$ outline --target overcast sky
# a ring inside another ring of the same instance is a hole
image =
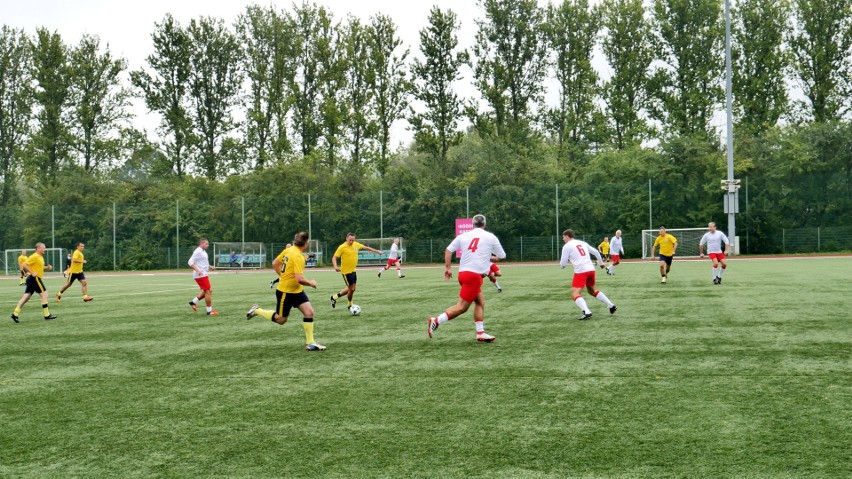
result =
[[[151,37],[155,23],[160,22],[168,12],[186,27],[191,19],[206,16],[221,18],[230,26],[248,5],[255,4],[290,10],[293,3],[289,1],[197,0],[147,0],[128,2],[116,0],[0,0],[0,22],[14,28],[22,28],[31,36],[38,27],[45,27],[60,34],[67,45],[76,45],[84,34],[98,35],[102,45],[108,44],[112,55],[126,58],[130,71],[146,67],[145,58],[153,52]],[[413,56],[419,56],[419,31],[427,26],[429,10],[434,6],[455,11],[460,19],[459,46],[470,50],[474,42],[476,30],[475,20],[482,17],[477,0],[315,0],[315,3],[326,6],[338,20],[351,14],[365,20],[378,13],[389,15],[395,22],[404,45],[409,47]],[[149,114],[140,100],[136,100],[131,112],[137,116],[135,126],[145,128],[153,140],[159,116]],[[403,120],[394,125],[392,133],[394,147],[411,141],[412,136]],[[465,78],[457,84],[457,91],[464,98],[479,97],[471,82],[472,72],[464,67]],[[610,75],[608,66],[599,53],[593,63],[604,80]],[[724,124],[723,118],[713,120],[714,125],[718,127]],[[549,4],[549,0],[537,0],[543,6]]]
[[[14,28],[22,28],[30,35],[39,27],[45,27],[60,34],[66,44],[77,45],[83,34],[98,35],[102,45],[108,44],[112,55],[126,58],[130,71],[146,67],[145,58],[153,52],[151,37],[155,23],[161,22],[168,12],[185,27],[191,19],[206,16],[222,18],[230,25],[251,4],[290,10],[293,4],[289,1],[199,0],[147,0],[128,2],[117,0],[22,0],[0,0],[0,22]],[[412,55],[419,55],[419,31],[427,25],[429,11],[434,4],[443,9],[452,9],[458,14],[461,24],[459,35],[460,47],[469,48],[473,45],[476,28],[474,22],[480,15],[476,0],[432,0],[428,1],[372,0],[317,0],[317,4],[326,6],[338,20],[351,14],[365,20],[378,13],[389,15],[395,22],[404,45],[409,47]],[[131,111],[139,117],[135,122],[138,127],[146,128],[151,136],[160,118],[146,114],[146,109],[138,99]],[[394,126],[394,145],[410,141],[412,135],[407,130],[407,124],[403,121]],[[466,97],[476,95],[469,80],[459,82],[459,93]]]

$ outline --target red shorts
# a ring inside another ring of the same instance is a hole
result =
[[[387,261],[387,266],[389,267],[394,266],[399,262],[399,258],[395,259],[390,259],[390,257]]]
[[[480,293],[483,282],[483,278],[481,274],[468,271],[458,272],[458,281],[461,286],[461,290],[459,296],[462,300],[473,303]]]
[[[576,288],[580,288],[587,287],[594,288],[595,284],[595,270],[582,273],[575,273],[572,282],[572,287]]]
[[[206,276],[199,278],[195,278],[195,281],[198,285],[202,291],[208,290],[212,288],[211,287],[208,276]]]
[[[610,258],[613,265],[619,264],[620,262],[620,255],[610,255]]]
[[[721,261],[725,259],[724,253],[708,253],[709,259],[714,260]]]
[[[495,273],[499,273],[500,271],[500,270],[496,263],[492,263],[489,270],[489,275]]]

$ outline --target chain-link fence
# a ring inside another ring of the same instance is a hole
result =
[[[612,237],[616,229],[622,229],[627,257],[641,257],[641,230],[665,225],[670,228],[701,227],[714,220],[724,232],[727,224],[718,187],[698,190],[676,182],[650,181],[646,183],[607,183],[574,185],[500,186],[457,189],[416,190],[403,185],[393,191],[325,192],[314,194],[252,194],[244,189],[236,189],[238,196],[217,189],[203,190],[190,199],[166,198],[162,189],[123,196],[123,202],[104,202],[93,195],[80,195],[65,202],[36,197],[18,211],[4,211],[3,249],[32,248],[36,241],[72,250],[78,240],[86,243],[87,270],[139,270],[183,268],[201,236],[216,242],[264,242],[271,260],[297,231],[304,230],[320,243],[319,265],[329,265],[330,256],[349,231],[361,238],[404,236],[407,263],[440,263],[444,249],[454,235],[455,220],[483,212],[488,218],[488,228],[500,237],[511,261],[557,261],[561,250],[561,230],[571,227],[579,237],[596,246],[606,236]],[[796,202],[788,200],[794,189],[776,185],[755,187],[744,180],[736,229],[741,254],[815,253],[852,251],[852,220],[851,193],[839,187],[824,196],[837,204],[811,198]],[[823,227],[796,227],[819,220],[832,225]]]

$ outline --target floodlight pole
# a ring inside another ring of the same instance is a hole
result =
[[[312,234],[311,215],[311,196],[309,192],[308,197],[308,232],[309,238],[313,238]]]
[[[380,238],[384,238],[383,229],[383,190],[380,190]]]
[[[179,248],[179,200],[176,200],[176,265],[180,265]]]
[[[738,211],[738,195],[739,181],[734,179],[734,169],[733,165],[734,153],[732,98],[732,71],[731,48],[731,23],[730,0],[725,0],[725,9],[726,21],[725,25],[726,47],[726,87],[727,119],[727,181],[725,187],[724,211],[728,214],[728,237],[732,243],[732,250],[734,254],[738,254],[738,243],[736,239],[735,215]]]

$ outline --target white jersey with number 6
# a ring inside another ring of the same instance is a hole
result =
[[[484,275],[488,273],[491,265],[491,255],[493,254],[502,260],[507,256],[498,238],[493,234],[481,228],[475,228],[456,237],[453,241],[446,249],[452,252],[461,251],[461,257],[460,261],[459,272],[469,271]]]
[[[594,271],[594,265],[591,259],[591,255],[595,256],[600,264],[604,263],[598,251],[585,242],[577,239],[572,239],[563,245],[562,255],[560,263],[560,267],[566,267],[569,262],[572,264],[575,273],[581,273]]]

